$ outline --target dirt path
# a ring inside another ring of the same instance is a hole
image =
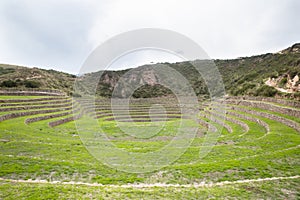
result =
[[[282,177],[261,178],[257,179],[251,179],[232,181],[228,181],[213,183],[205,183],[205,182],[190,184],[182,184],[184,185],[176,184],[167,184],[163,183],[147,184],[143,183],[137,184],[113,185],[105,185],[96,183],[74,182],[73,181],[67,182],[54,181],[50,182],[45,180],[16,180],[10,179],[0,178],[0,181],[5,181],[15,183],[33,183],[48,184],[52,184],[73,185],[82,185],[86,186],[103,187],[124,188],[142,188],[163,187],[172,187],[181,188],[179,187],[188,188],[210,187],[219,186],[221,186],[235,184],[250,183],[257,182],[261,182],[277,180],[296,179],[300,178],[299,174],[298,176]]]

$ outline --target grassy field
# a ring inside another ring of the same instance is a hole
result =
[[[232,199],[295,199],[299,198],[297,191],[299,184],[297,180],[294,179],[290,180],[277,180],[262,182],[231,184],[220,186],[198,187],[162,187],[140,188],[131,187],[127,188],[108,186],[93,186],[52,184],[24,183],[17,183],[1,182],[0,186],[2,193],[1,198],[14,199],[30,198],[31,199],[225,199],[223,198]]]
[[[199,111],[199,120],[204,121],[221,132],[214,146],[208,155],[200,159],[199,152],[205,141],[206,136],[213,134],[205,128],[205,123],[194,124],[190,122],[189,126],[198,126],[200,130],[183,155],[169,165],[152,172],[138,173],[128,173],[104,164],[93,157],[83,143],[77,131],[74,121],[65,119],[78,116],[76,123],[88,123],[96,119],[107,137],[115,146],[129,152],[142,153],[156,151],[167,145],[173,138],[181,116],[179,108],[173,103],[169,103],[160,99],[153,99],[149,102],[137,101],[132,105],[130,113],[137,122],[134,124],[121,117],[117,121],[113,120],[113,113],[107,106],[108,101],[101,99],[96,106],[96,113],[83,112],[80,108],[74,114],[70,113],[56,118],[56,114],[67,112],[72,108],[72,100],[68,98],[55,97],[49,100],[49,104],[40,103],[45,101],[16,102],[12,103],[13,99],[21,99],[17,96],[0,96],[0,118],[12,113],[17,113],[8,119],[3,119],[0,123],[0,199],[117,199],[255,199],[299,199],[300,167],[299,156],[300,136],[297,128],[300,124],[299,118],[300,108],[287,106],[279,103],[258,101],[261,103],[271,105],[270,109],[262,109],[245,103],[255,101],[243,100],[246,105],[238,105],[228,100],[226,107],[227,113],[224,123],[220,123],[219,113],[211,113],[213,106],[206,102]],[[141,135],[128,135],[123,133],[118,124],[130,131],[133,126],[142,127],[150,125],[149,118],[149,109],[151,105],[159,103],[164,104],[166,112],[162,114],[160,109],[152,110],[151,116],[158,120],[153,125],[161,124],[160,119],[166,119],[164,128],[158,131],[156,135],[149,137]],[[280,121],[276,118],[265,117],[248,112],[247,109],[261,113],[266,113],[284,118],[290,121]],[[57,105],[67,100],[71,100],[63,107],[55,108],[43,107],[38,109],[33,106]],[[74,99],[75,103],[74,110],[79,104],[88,106],[90,102],[79,99]],[[26,119],[40,116],[40,120],[25,124]],[[48,124],[56,121],[63,122],[51,128]],[[3,108],[21,107],[23,109],[7,111]],[[22,99],[30,99],[38,97],[22,97]],[[97,131],[97,127],[91,127],[91,131]],[[32,111],[44,111],[36,114]],[[122,108],[119,113],[122,117]],[[279,107],[278,111],[272,109]]]

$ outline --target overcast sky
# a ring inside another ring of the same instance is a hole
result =
[[[81,0],[0,0],[0,63],[16,64],[26,66],[32,66],[69,72],[76,74],[88,55],[99,45],[111,37],[120,33],[140,28],[160,28],[172,30],[185,35],[198,43],[208,54],[212,58],[233,58],[278,51],[300,41],[300,0],[209,0],[205,1],[197,0]],[[179,60],[175,57],[151,52],[144,52],[138,56],[134,56],[118,63],[120,68],[124,68],[145,63],[165,61],[173,62]]]

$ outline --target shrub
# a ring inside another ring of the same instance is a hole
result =
[[[29,80],[25,80],[27,81],[24,81],[24,84],[26,88],[39,88],[41,84],[38,82]]]
[[[11,68],[6,68],[0,67],[0,75],[11,73],[12,73],[16,70],[15,69]]]
[[[282,78],[278,84],[278,86],[282,88],[285,87],[285,86],[287,82],[287,77],[283,77],[285,78]]]
[[[69,94],[73,97],[82,97],[82,95],[78,93],[69,92],[71,93]]]
[[[248,94],[252,92],[250,90],[256,87],[256,84],[252,83],[247,83],[249,82],[245,83],[241,86],[237,88],[233,89],[232,89],[230,93],[235,96]]]
[[[278,92],[274,87],[266,86],[268,85],[264,85],[258,89],[255,94],[256,96],[260,96],[271,97],[275,96]]]
[[[8,87],[9,88],[13,87],[17,87],[17,83],[14,81],[10,80],[6,80],[7,81],[4,81],[1,83],[1,87]]]
[[[133,92],[132,97],[137,98],[148,98],[155,97],[166,96],[173,93],[172,92],[170,89],[169,89],[163,86],[158,84],[152,86],[147,84],[142,86]]]

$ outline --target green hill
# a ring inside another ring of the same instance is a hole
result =
[[[300,42],[290,47],[277,53],[269,53],[255,56],[226,60],[213,60],[218,68],[223,79],[224,84],[227,94],[235,96],[239,95],[260,96],[278,96],[290,98],[300,98],[300,83],[298,79],[300,74]],[[0,86],[2,89],[7,88],[16,88],[20,89],[29,88],[38,88],[57,89],[72,94],[73,86],[76,76],[58,71],[7,65],[2,64],[0,67]],[[150,68],[159,64],[141,66],[135,69],[136,76],[126,77],[126,80],[132,83],[143,83],[144,85],[135,91],[133,96],[137,98],[156,97],[170,95],[172,92],[168,89],[160,85],[156,77],[155,72]],[[197,95],[204,96],[208,96],[208,90],[204,81],[200,74],[194,68],[190,62],[178,62],[176,63],[162,63],[176,70],[186,78],[190,83]],[[125,73],[129,72],[129,70],[122,70],[118,71],[105,71],[100,79],[96,92],[99,96],[110,97],[119,80]],[[94,93],[95,88],[90,88],[89,83],[93,80],[97,80],[100,72],[91,72],[83,75],[79,77],[79,86],[82,92],[89,93]],[[195,60],[194,64],[202,64],[207,61]]]
[[[217,66],[223,79],[224,84],[227,94],[235,96],[239,95],[260,96],[278,96],[292,98],[300,98],[300,83],[298,80],[292,87],[288,84],[295,77],[300,75],[300,44],[296,44],[277,53],[270,53],[256,56],[246,57],[228,60],[214,60],[215,65]],[[144,65],[134,70],[139,76],[126,77],[128,82],[135,82],[136,84],[143,82],[145,85],[137,90],[133,96],[136,97],[154,97],[166,95],[170,95],[171,91],[157,84],[158,82],[154,72],[149,65]],[[208,90],[203,79],[190,62],[179,62],[175,63],[162,63],[176,70],[185,77],[189,81],[197,95],[208,95]],[[103,73],[97,89],[97,94],[108,97],[111,96],[112,92],[121,76],[122,76],[130,70],[124,70],[122,71],[107,71]],[[99,72],[82,75],[82,80],[89,80],[84,82],[90,83],[91,80],[95,80],[99,76]],[[192,63],[202,66],[206,61],[195,60]],[[274,79],[274,83],[271,87],[265,83],[270,79]],[[92,89],[86,89],[87,91],[94,90]],[[213,74],[210,79],[214,79]]]
[[[10,65],[4,64],[0,64],[0,88],[3,89],[11,88],[24,89],[32,88],[47,89],[55,89],[63,91],[68,93],[72,90],[74,81],[77,76],[69,74],[68,73],[60,72],[53,70],[48,70],[37,68],[31,68],[20,66]]]

